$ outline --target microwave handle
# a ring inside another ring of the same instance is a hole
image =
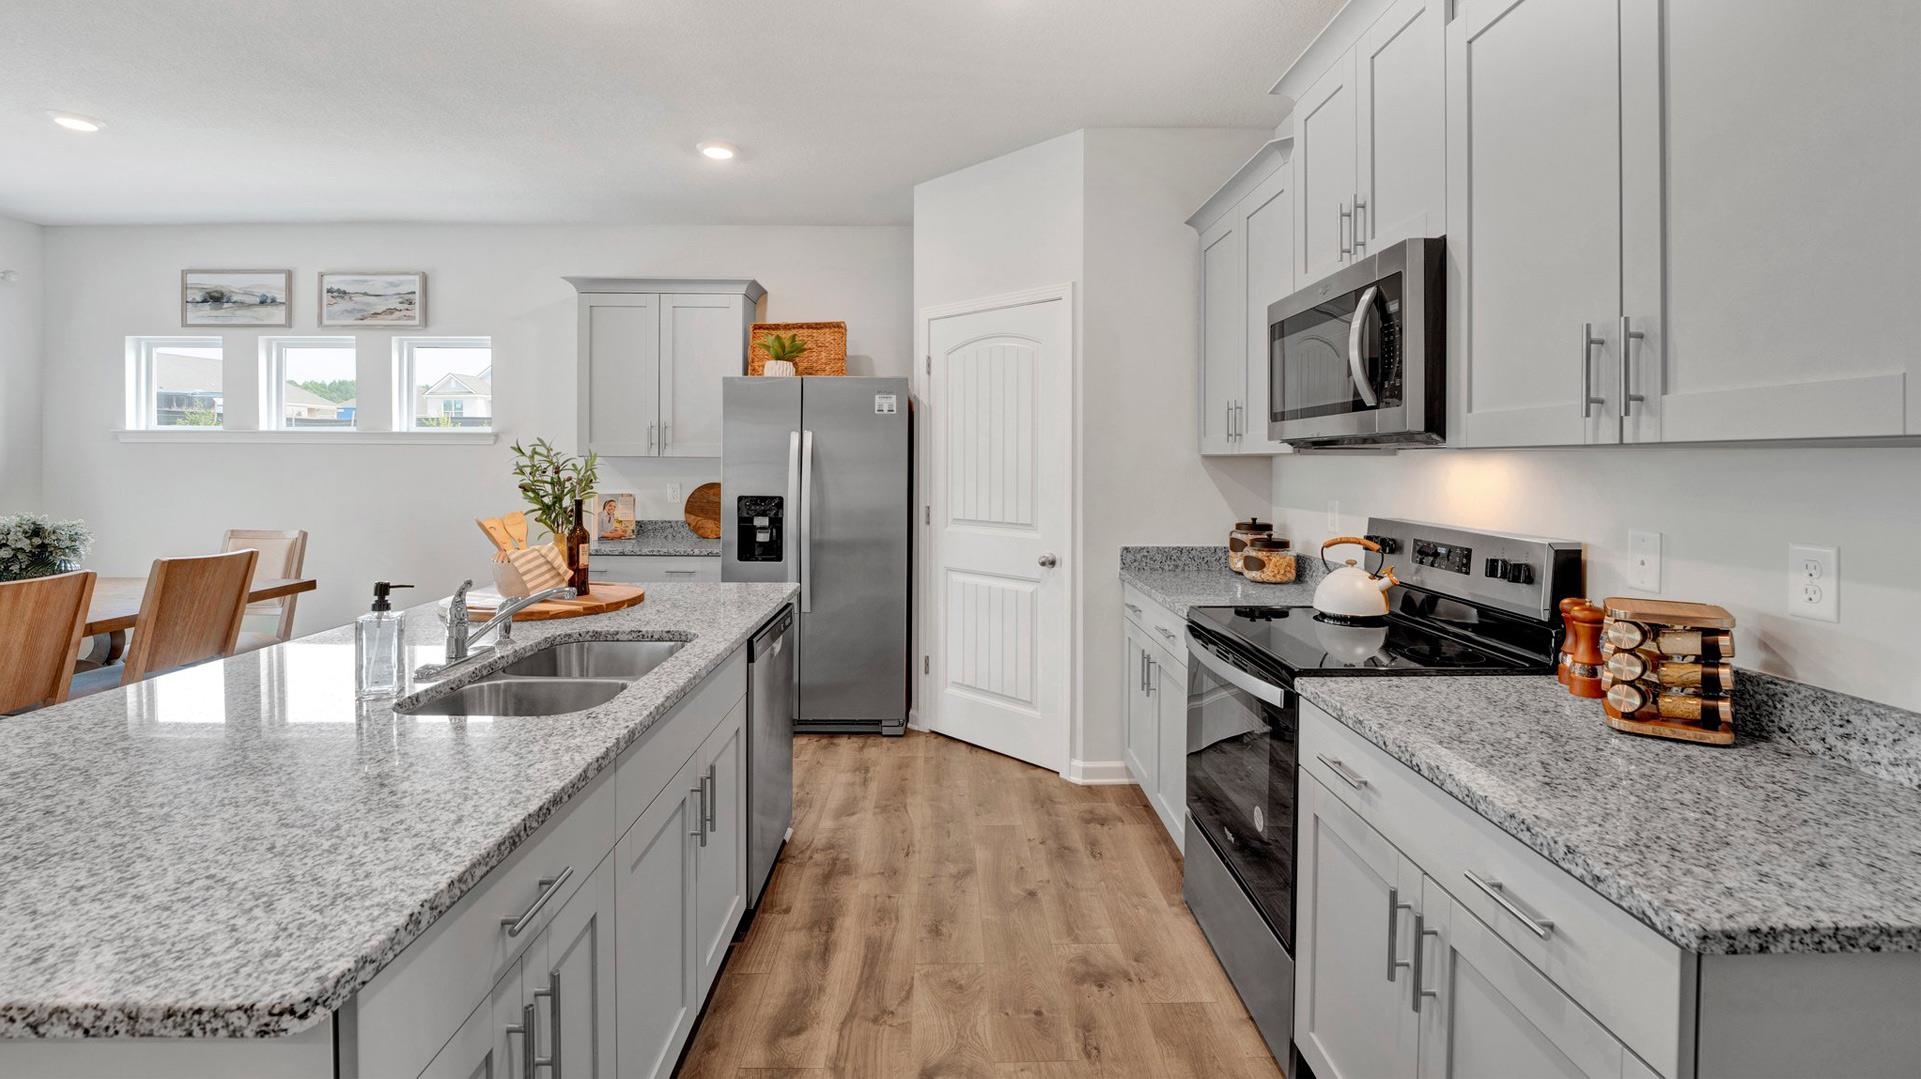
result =
[[[1348,361],[1352,378],[1365,404],[1370,407],[1378,407],[1378,396],[1367,377],[1360,351],[1362,337],[1374,300],[1378,293],[1378,286],[1370,285],[1363,291],[1351,321],[1348,348]]]
[[[1190,631],[1185,634],[1185,643],[1189,656],[1225,683],[1275,707],[1285,707],[1286,701],[1284,689],[1229,664]]]

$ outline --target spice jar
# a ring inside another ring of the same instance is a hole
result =
[[[1228,541],[1228,566],[1230,571],[1238,574],[1243,572],[1243,556],[1249,544],[1255,540],[1272,537],[1272,525],[1258,521],[1258,516],[1246,521],[1236,523]]]
[[[1249,580],[1259,583],[1281,584],[1293,582],[1296,578],[1297,568],[1296,557],[1288,540],[1268,536],[1251,539],[1242,555],[1242,575]]]

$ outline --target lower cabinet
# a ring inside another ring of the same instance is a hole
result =
[[[1126,601],[1128,615],[1123,620],[1124,650],[1123,654],[1124,760],[1130,776],[1141,789],[1177,846],[1184,844],[1187,731],[1187,689],[1185,656],[1176,627],[1184,623],[1129,589]]]
[[[1297,935],[1296,1042],[1313,1071],[1325,1079],[1507,1079],[1514,1076],[1624,1079],[1656,1075],[1615,1037],[1307,771],[1301,775]]]
[[[718,972],[746,906],[746,771],[745,702],[743,698],[704,743],[696,757],[698,774],[695,786],[702,791],[703,816],[696,848],[696,955],[699,973],[697,995],[704,1000]]]
[[[620,1076],[624,1079],[643,1079],[670,1074],[699,1009],[695,913],[696,863],[701,816],[701,797],[696,760],[689,760],[620,841],[615,852],[617,871],[617,948],[620,959],[617,989]]]
[[[746,909],[746,823],[745,660],[733,656],[535,833],[514,855],[348,1006],[351,1053],[340,1073],[439,1079],[646,1079],[671,1075]],[[494,985],[484,1000],[466,998],[489,979]]]

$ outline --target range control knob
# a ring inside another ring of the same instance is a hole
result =
[[[1390,536],[1368,534],[1363,537],[1380,546],[1382,553],[1388,555],[1397,554],[1400,550],[1399,541]]]
[[[1507,559],[1495,558],[1488,558],[1485,562],[1484,575],[1489,578],[1504,579],[1508,573],[1510,564]]]
[[[1507,565],[1505,576],[1505,580],[1511,583],[1524,584],[1532,584],[1534,580],[1534,573],[1531,565],[1525,562],[1515,561]]]

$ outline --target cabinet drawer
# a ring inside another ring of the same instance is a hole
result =
[[[500,976],[535,939],[616,843],[613,775],[604,770],[443,916],[352,1001],[360,1075],[418,1075]],[[511,937],[502,921],[519,918],[539,903],[539,912]],[[566,876],[547,896],[539,881]]]
[[[1180,668],[1184,671],[1186,650],[1184,642],[1185,623],[1184,612],[1171,612],[1132,586],[1123,584],[1124,612],[1127,618],[1146,631],[1149,640],[1165,649],[1181,661]]]
[[[716,556],[648,556],[591,554],[589,566],[591,579],[626,583],[708,581],[720,581],[720,558]]]
[[[1309,702],[1302,701],[1300,755],[1302,767],[1363,816],[1505,942],[1664,1074],[1676,1074],[1682,1051],[1682,1006],[1693,991],[1683,951]]]

